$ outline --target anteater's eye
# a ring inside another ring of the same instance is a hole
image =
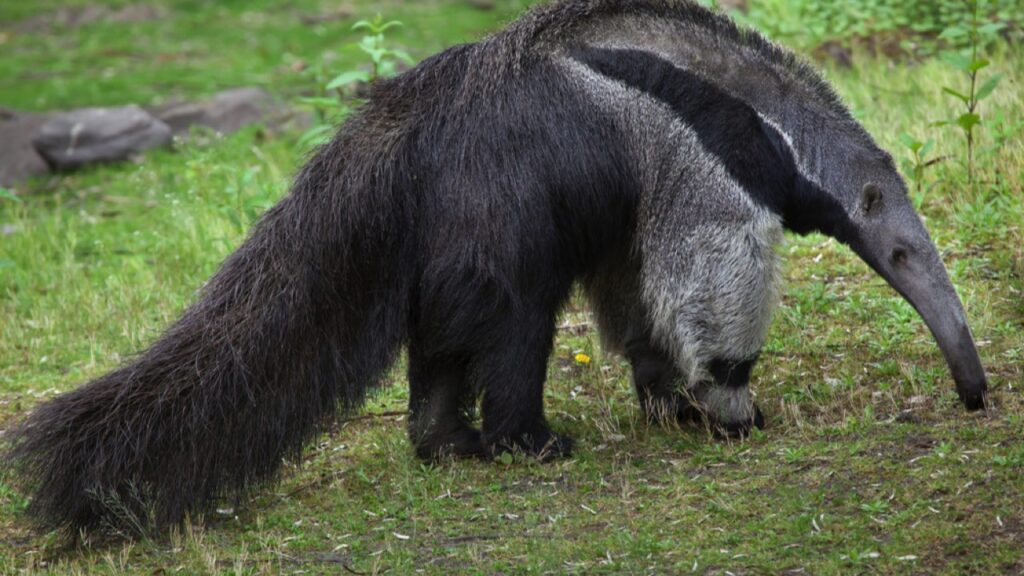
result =
[[[900,265],[905,265],[907,261],[907,251],[903,248],[895,248],[892,253],[892,260],[895,264]]]

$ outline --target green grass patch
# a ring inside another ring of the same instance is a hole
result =
[[[64,549],[52,534],[35,533],[22,512],[28,501],[0,472],[0,573],[70,573],[393,573],[784,573],[1017,573],[1024,570],[1024,447],[1024,218],[1022,122],[1024,53],[1003,45],[992,56],[992,68],[1007,75],[983,108],[991,122],[978,131],[975,184],[967,186],[962,136],[953,129],[930,127],[953,108],[940,87],[956,84],[956,72],[936,59],[905,67],[859,56],[852,68],[825,71],[862,122],[899,161],[909,155],[898,135],[934,140],[935,157],[916,200],[968,311],[996,405],[988,414],[968,414],[960,407],[942,356],[915,312],[847,249],[824,236],[790,237],[780,249],[786,264],[786,293],[753,379],[769,427],[743,442],[723,442],[695,429],[663,429],[643,424],[622,359],[602,352],[584,302],[572,301],[550,365],[546,407],[553,426],[578,438],[575,457],[543,465],[528,461],[420,463],[411,453],[401,413],[407,397],[400,365],[364,417],[340,424],[286,469],[280,482],[242,503],[228,503],[168,537],[126,544],[98,542],[79,550]],[[294,134],[272,135],[256,127],[226,138],[200,138],[173,151],[149,154],[143,163],[101,167],[20,187],[19,201],[0,196],[0,430],[45,399],[105,372],[143,348],[182,311],[262,210],[286,192],[290,176],[305,159]],[[165,18],[138,24],[99,23],[50,33],[17,32],[17,21],[68,3],[3,3],[0,85],[5,104],[28,108],[157,101],[175,95],[198,96],[226,86],[256,82],[286,96],[318,90],[314,79],[293,62],[350,68],[357,54],[341,47],[358,38],[350,23],[378,10],[407,24],[391,36],[417,58],[496,28],[521,6],[510,1],[484,12],[460,2],[352,3],[352,16],[303,24],[302,14],[331,14],[338,2],[208,2],[178,0],[164,3]],[[593,357],[586,366],[573,359],[579,352]]]

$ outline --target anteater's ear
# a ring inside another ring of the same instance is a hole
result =
[[[861,210],[866,215],[870,215],[879,208],[882,202],[882,191],[875,183],[868,183],[863,186],[861,197]]]

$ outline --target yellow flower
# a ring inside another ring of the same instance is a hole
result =
[[[582,365],[588,365],[592,359],[589,355],[582,353],[577,353],[574,358],[576,362]]]

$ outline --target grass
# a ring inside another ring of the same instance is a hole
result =
[[[0,36],[0,91],[5,106],[38,110],[85,105],[154,104],[176,97],[205,95],[227,87],[254,85],[269,87],[279,94],[291,95],[314,89],[313,73],[319,62],[352,59],[359,51],[348,45],[359,40],[349,29],[354,20],[380,12],[413,25],[389,31],[389,39],[409,47],[409,52],[421,58],[454,44],[472,41],[512,18],[528,4],[525,0],[496,0],[494,10],[477,10],[460,2],[433,0],[415,2],[298,0],[286,3],[269,0],[233,0],[221,2],[198,0],[168,0],[157,3],[159,18],[135,23],[100,21],[74,28],[56,26],[50,34],[21,32],[17,23],[33,17],[44,17],[57,8],[83,5],[106,6],[113,10],[132,4],[124,0],[42,0],[38,2],[5,2],[0,5],[0,23],[9,22]]]
[[[543,465],[531,461],[456,462],[426,467],[415,459],[405,437],[403,374],[397,366],[390,386],[367,405],[367,416],[340,424],[309,449],[302,463],[289,463],[280,483],[241,503],[228,503],[175,534],[131,543],[95,542],[81,549],[64,549],[54,535],[33,532],[22,512],[27,500],[0,472],[0,572],[5,573],[361,573],[782,573],[1019,573],[1024,570],[1024,400],[1024,195],[1024,150],[1019,129],[998,147],[991,126],[981,131],[977,185],[967,187],[960,134],[928,126],[953,105],[939,90],[955,73],[933,60],[909,67],[858,56],[852,69],[828,69],[827,74],[880,144],[901,157],[900,132],[936,139],[936,154],[951,157],[930,168],[919,204],[972,321],[997,407],[986,414],[964,413],[940,353],[915,312],[847,249],[821,236],[786,238],[786,295],[753,378],[769,427],[743,442],[712,440],[703,431],[662,429],[643,425],[622,359],[602,353],[583,301],[572,301],[552,359],[546,401],[552,425],[579,440],[574,458]],[[180,312],[265,206],[286,192],[289,177],[305,158],[294,134],[274,135],[255,127],[225,139],[199,138],[173,152],[151,153],[143,163],[98,168],[23,186],[20,202],[0,200],[0,430],[44,399],[109,370],[149,342]],[[299,0],[282,9],[271,3],[169,1],[165,20],[135,25],[97,24],[48,35],[1,31],[0,88],[5,104],[26,108],[155,101],[173,94],[192,98],[236,83],[257,82],[286,97],[313,89],[314,79],[289,67],[290,57],[312,63],[355,37],[346,27],[377,6],[353,1],[353,17],[305,27],[295,13],[327,13],[339,4]],[[456,2],[391,3],[378,9],[408,25],[394,37],[418,57],[494,28],[520,8],[510,1],[487,13]],[[1024,105],[1024,52],[1004,47],[993,57],[993,68],[1008,75],[982,111],[1019,123]],[[3,3],[0,22],[15,22],[59,3]],[[187,55],[166,66],[149,66],[153,58],[174,52]],[[132,40],[128,30],[144,30],[151,42]],[[593,357],[586,366],[573,360],[580,351]]]

